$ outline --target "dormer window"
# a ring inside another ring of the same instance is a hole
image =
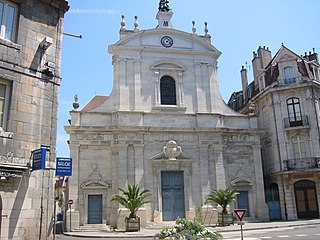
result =
[[[176,85],[175,81],[172,77],[168,76],[163,76],[160,81],[160,91],[161,105],[176,105],[177,101],[176,100]]]
[[[285,67],[284,70],[284,83],[287,84],[293,83],[295,82],[294,75],[293,67],[289,66],[287,67]]]

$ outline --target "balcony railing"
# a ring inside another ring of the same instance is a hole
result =
[[[302,158],[285,160],[286,171],[287,170],[298,170],[305,169],[320,168],[320,157],[310,157],[308,158]]]
[[[284,118],[284,126],[285,128],[296,127],[301,127],[301,126],[305,127],[309,126],[309,119],[307,115],[304,115],[300,117],[295,119],[289,118]]]

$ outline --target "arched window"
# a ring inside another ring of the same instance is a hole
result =
[[[290,127],[298,126],[302,126],[302,119],[300,106],[299,99],[297,98],[291,98],[287,100],[287,104],[288,114],[290,125]]]
[[[164,105],[176,105],[176,88],[175,81],[172,77],[168,76],[163,76],[160,81],[160,86],[161,104]]]

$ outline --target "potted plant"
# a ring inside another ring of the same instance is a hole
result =
[[[113,195],[111,199],[111,201],[115,201],[119,203],[129,210],[130,212],[129,216],[125,218],[126,227],[126,231],[139,231],[140,229],[140,218],[136,214],[139,208],[143,206],[145,204],[151,202],[151,200],[146,199],[152,195],[148,189],[143,190],[137,185],[127,185],[124,189],[122,188],[118,188],[118,190],[122,193],[121,195],[117,194]]]
[[[220,189],[212,189],[210,194],[206,197],[206,199],[205,203],[213,204],[217,204],[221,206],[222,210],[221,209],[221,213],[218,214],[218,223],[223,226],[226,225],[233,224],[233,215],[228,213],[227,209],[229,204],[232,202],[236,201],[236,195],[239,193],[235,190],[230,188],[224,190]]]

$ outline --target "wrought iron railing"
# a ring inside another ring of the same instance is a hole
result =
[[[310,158],[305,158],[291,159],[285,160],[286,171],[287,170],[296,170],[305,169],[320,168],[320,157],[308,157]]]
[[[304,116],[296,117],[295,119],[291,118],[284,118],[284,127],[287,128],[294,127],[305,126],[303,127],[309,126],[309,119],[307,115],[302,115]]]

